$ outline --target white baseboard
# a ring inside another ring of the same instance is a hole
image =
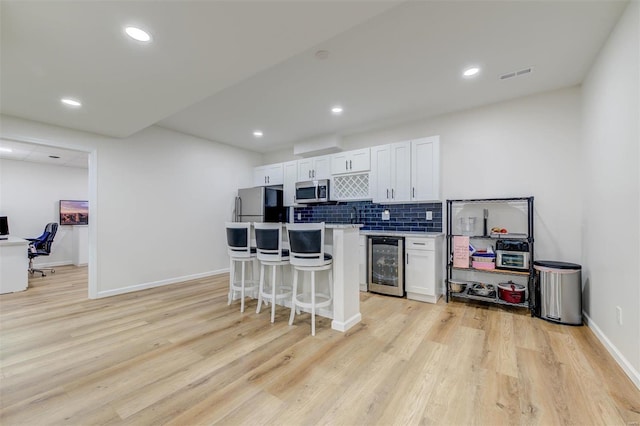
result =
[[[218,275],[229,272],[228,268],[222,269],[212,271],[184,276],[176,277],[168,279],[134,285],[126,287],[111,290],[99,291],[96,297],[99,298],[108,297],[138,291],[153,288],[182,282],[206,277]]]
[[[71,265],[74,263],[70,260],[62,260],[62,261],[39,263],[34,262],[33,267],[35,268],[33,269],[44,268],[49,268],[63,266]]]
[[[343,332],[347,331],[349,329],[361,321],[361,313],[357,313],[357,314],[343,322],[335,321],[337,320],[332,320],[331,327],[335,330]]]
[[[415,300],[435,304],[437,303],[440,297],[440,295],[433,296],[410,292],[406,292],[406,298],[411,300]]]
[[[601,342],[631,380],[640,391],[640,374],[617,348],[606,336],[593,320],[583,311],[583,316],[585,320],[585,324],[592,330],[597,338]]]

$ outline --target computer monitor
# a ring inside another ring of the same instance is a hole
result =
[[[0,216],[0,236],[2,236],[9,235],[8,220],[7,216]]]

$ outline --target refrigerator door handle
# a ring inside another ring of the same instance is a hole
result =
[[[232,218],[232,221],[235,222],[237,221],[238,211],[238,204],[237,197],[238,199],[237,195],[234,199],[234,206]]]
[[[238,198],[237,195],[234,199],[234,207],[232,215],[232,220],[233,222],[237,222],[238,214]]]
[[[239,222],[242,215],[242,199],[241,197],[237,197],[237,201],[238,207],[237,212],[237,221]]]

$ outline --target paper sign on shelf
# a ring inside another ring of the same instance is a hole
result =
[[[469,236],[453,236],[453,266],[460,268],[469,268]]]

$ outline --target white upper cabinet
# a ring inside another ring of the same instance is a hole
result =
[[[412,201],[434,201],[439,199],[440,195],[439,191],[440,185],[440,165],[439,142],[439,136],[433,136],[412,141],[411,164],[411,197]]]
[[[284,176],[283,191],[283,202],[284,206],[290,206],[295,205],[295,183],[297,182],[298,174],[298,161],[296,160],[283,163]]]
[[[282,162],[277,164],[274,164],[256,167],[254,169],[254,186],[261,186],[282,185],[284,181],[283,166]]]
[[[373,202],[377,203],[388,202],[390,198],[389,190],[391,185],[391,172],[390,149],[390,145],[384,145],[380,146],[371,147],[371,157],[372,169],[370,175],[370,190]]]
[[[334,154],[331,157],[331,174],[334,175],[350,173],[365,172],[370,170],[370,148],[361,149]]]
[[[392,178],[392,182],[391,201],[396,202],[402,202],[409,201],[411,198],[410,190],[411,180],[411,144],[404,142],[391,144]]]
[[[439,136],[425,138],[374,147],[371,148],[371,194],[374,202],[383,203],[418,202],[439,200],[440,174]]]
[[[330,155],[322,156],[303,159],[297,161],[298,165],[298,181],[305,181],[323,179],[329,179],[331,174],[330,171]]]
[[[371,149],[371,187],[373,202],[382,203],[410,201],[410,181],[411,175],[410,171],[411,159],[411,143],[409,141],[373,147]]]

